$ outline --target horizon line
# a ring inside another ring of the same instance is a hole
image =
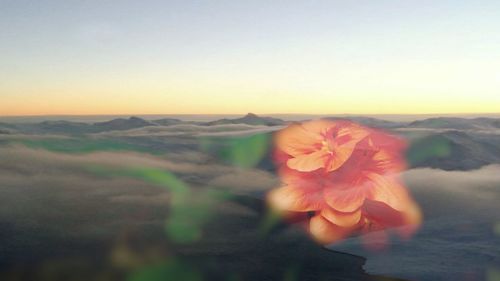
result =
[[[0,115],[0,118],[19,117],[48,117],[67,116],[69,117],[74,116],[76,117],[85,116],[152,116],[166,115],[187,116],[217,116],[242,115],[244,116],[251,113],[259,116],[270,115],[307,115],[311,116],[332,115],[374,115],[397,116],[404,116],[427,115],[500,115],[500,112],[479,112],[475,113],[471,112],[442,113],[438,112],[434,113],[292,113],[260,113],[249,112],[245,113],[120,113],[98,114],[33,114],[11,115]]]

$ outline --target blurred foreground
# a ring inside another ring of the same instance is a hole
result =
[[[170,120],[153,123],[142,119],[124,119],[97,125],[68,122],[56,122],[25,124],[0,124],[0,280],[394,280],[398,277],[408,280],[500,280],[500,208],[497,202],[500,197],[500,141],[498,120],[432,120],[403,124],[371,119],[361,119],[369,125],[389,129],[411,141],[407,156],[412,169],[404,174],[405,182],[422,208],[425,219],[423,227],[409,243],[402,243],[395,237],[385,251],[374,252],[363,249],[359,238],[348,239],[328,250],[316,244],[300,229],[283,224],[263,203],[264,194],[280,184],[269,154],[271,133],[283,127],[287,122],[250,115],[236,120],[221,120],[207,124]],[[376,235],[364,237],[378,243]]]

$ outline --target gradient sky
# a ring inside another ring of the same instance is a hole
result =
[[[303,1],[216,1],[144,1],[0,0],[0,115],[75,114],[110,114],[247,113],[310,113],[314,114],[359,113],[463,113],[500,112],[500,1],[398,1]]]

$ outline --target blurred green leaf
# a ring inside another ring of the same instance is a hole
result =
[[[230,193],[226,191],[216,190],[209,187],[204,187],[203,190],[194,190],[172,173],[167,171],[153,168],[110,168],[98,166],[91,166],[87,169],[102,176],[113,177],[121,176],[134,178],[160,186],[165,188],[171,192],[170,210],[169,215],[165,221],[165,231],[170,240],[175,243],[191,243],[199,240],[202,236],[202,228],[213,216],[215,209],[219,203],[230,198]]]
[[[299,279],[299,273],[300,269],[299,266],[293,265],[289,267],[288,267],[284,275],[284,281],[298,281]]]
[[[270,209],[269,208],[266,214],[261,222],[259,226],[259,232],[261,236],[265,236],[266,235],[277,225],[281,222],[282,218],[282,216],[277,212]]]
[[[452,150],[451,145],[449,140],[443,137],[439,136],[432,136],[430,137],[423,138],[414,141],[409,148],[406,155],[409,162],[411,166],[417,165],[429,159],[440,158],[444,158],[450,155]]]
[[[256,134],[256,135],[234,138],[229,138],[223,139],[219,138],[215,139],[211,138],[205,138],[200,140],[201,149],[207,152],[214,154],[225,162],[232,165],[244,168],[254,167],[265,157],[270,145],[270,138],[269,134]]]
[[[500,236],[500,222],[497,222],[493,224],[493,232],[498,236]]]
[[[127,280],[130,281],[195,281],[199,281],[203,280],[202,275],[197,271],[191,267],[186,264],[174,259],[171,259],[157,264],[148,266],[140,269],[132,273]]]
[[[500,281],[500,270],[497,268],[489,268],[486,273],[486,280],[489,281]]]

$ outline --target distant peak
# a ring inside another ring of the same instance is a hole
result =
[[[129,120],[142,120],[144,119],[135,116],[131,116],[130,118],[129,116]]]
[[[244,116],[247,117],[258,117],[256,114],[252,113],[248,113]]]

